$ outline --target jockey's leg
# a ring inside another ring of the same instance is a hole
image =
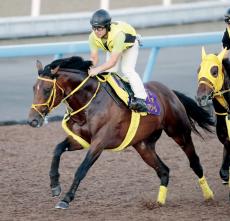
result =
[[[134,45],[130,48],[123,52],[121,59],[121,70],[123,74],[127,77],[132,89],[133,90],[135,99],[132,101],[131,99],[131,103],[130,108],[142,111],[147,111],[147,108],[145,102],[146,97],[147,99],[147,94],[144,87],[143,83],[139,75],[135,70],[136,63],[138,55],[139,49],[138,43],[137,40],[136,40]],[[132,104],[133,101],[133,106]]]
[[[132,89],[136,98],[146,99],[147,95],[143,84],[141,79],[139,75],[135,70],[139,49],[138,42],[136,41],[134,45],[130,48],[123,52],[121,62],[121,70],[123,74],[127,77],[130,83]]]

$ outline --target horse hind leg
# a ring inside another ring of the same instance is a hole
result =
[[[133,146],[140,155],[147,165],[148,165],[155,169],[156,172],[161,182],[158,194],[157,200],[157,204],[160,205],[164,205],[166,200],[167,194],[167,188],[169,180],[169,169],[162,161],[156,153],[155,151],[155,147],[156,141],[160,136],[162,131],[158,131],[160,132],[158,134],[154,136],[154,141],[151,140],[151,142],[149,141],[142,142],[135,145]]]
[[[220,176],[222,180],[222,183],[227,185],[228,183],[229,191],[229,202],[230,200],[230,145],[229,141],[225,141],[227,142],[224,145],[223,158],[222,165],[220,171]]]
[[[175,135],[171,137],[179,144],[179,145],[185,153],[190,163],[190,167],[199,178],[199,184],[203,193],[205,200],[208,200],[213,199],[213,193],[209,186],[205,177],[203,174],[203,169],[200,162],[199,158],[195,150],[193,142],[191,136],[191,131],[189,130],[182,130],[185,132],[180,132],[179,135]]]
[[[222,183],[227,185],[229,182],[230,176],[229,178],[230,166],[230,155],[227,151],[226,145],[225,147],[224,145],[223,155],[223,159],[220,171],[219,173],[222,180]]]

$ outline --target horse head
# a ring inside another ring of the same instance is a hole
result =
[[[73,91],[76,92],[76,87],[81,83],[83,79],[89,79],[87,72],[92,63],[91,61],[85,61],[80,57],[69,57],[71,58],[59,59],[54,61],[50,64],[46,65],[44,69],[40,61],[37,61],[38,77],[33,88],[34,94],[33,103],[30,110],[28,122],[32,127],[41,127],[47,115],[63,101],[65,101],[73,95]]]
[[[61,101],[63,97],[64,93],[63,89],[58,85],[56,78],[59,67],[58,65],[55,69],[51,69],[50,65],[48,65],[43,69],[42,63],[39,61],[37,61],[38,77],[33,87],[34,96],[29,115],[28,123],[33,127],[38,127],[42,126],[43,122],[44,122],[45,118],[49,112],[60,104]]]
[[[197,98],[196,96],[197,101],[200,106],[205,106],[208,104],[208,100],[212,98],[213,93],[219,92],[222,88],[224,83],[224,69],[222,63],[226,50],[227,49],[223,49],[218,55],[212,54],[206,54],[204,47],[202,47],[202,61],[198,70],[198,81]]]

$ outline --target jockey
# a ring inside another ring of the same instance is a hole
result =
[[[223,48],[227,47],[227,51],[225,55],[225,58],[228,58],[230,46],[230,10],[229,8],[226,15],[225,13],[225,18],[224,20],[227,25],[227,26],[222,39]]]
[[[147,107],[145,101],[147,95],[144,86],[140,77],[135,70],[136,61],[138,56],[139,46],[135,29],[130,25],[124,22],[111,22],[111,16],[106,10],[100,9],[95,12],[92,16],[90,22],[93,30],[89,36],[89,42],[91,53],[90,57],[92,61],[94,66],[97,64],[99,59],[98,50],[100,48],[108,52],[107,55],[106,62],[96,67],[92,67],[89,71],[89,76],[94,76],[100,73],[105,71],[110,72],[117,72],[120,62],[121,64],[121,70],[128,79],[129,82],[134,93],[134,98],[131,98],[129,108],[141,112],[147,112]]]
[[[224,20],[227,25],[226,29],[223,36],[222,41],[223,48],[227,47],[227,50],[224,56],[223,63],[224,66],[228,74],[230,74],[230,64],[229,57],[230,41],[230,7],[227,11],[226,15],[225,13],[225,18]]]

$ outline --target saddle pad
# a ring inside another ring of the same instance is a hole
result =
[[[113,89],[119,98],[128,106],[129,102],[129,95],[125,89],[121,87],[122,84],[115,78],[110,74],[103,76]],[[145,101],[148,108],[148,114],[156,115],[160,115],[160,106],[157,97],[155,93],[147,89],[145,89],[148,96],[147,95],[146,101]],[[141,114],[144,115],[144,114],[145,113]],[[100,78],[99,79],[100,81]]]

